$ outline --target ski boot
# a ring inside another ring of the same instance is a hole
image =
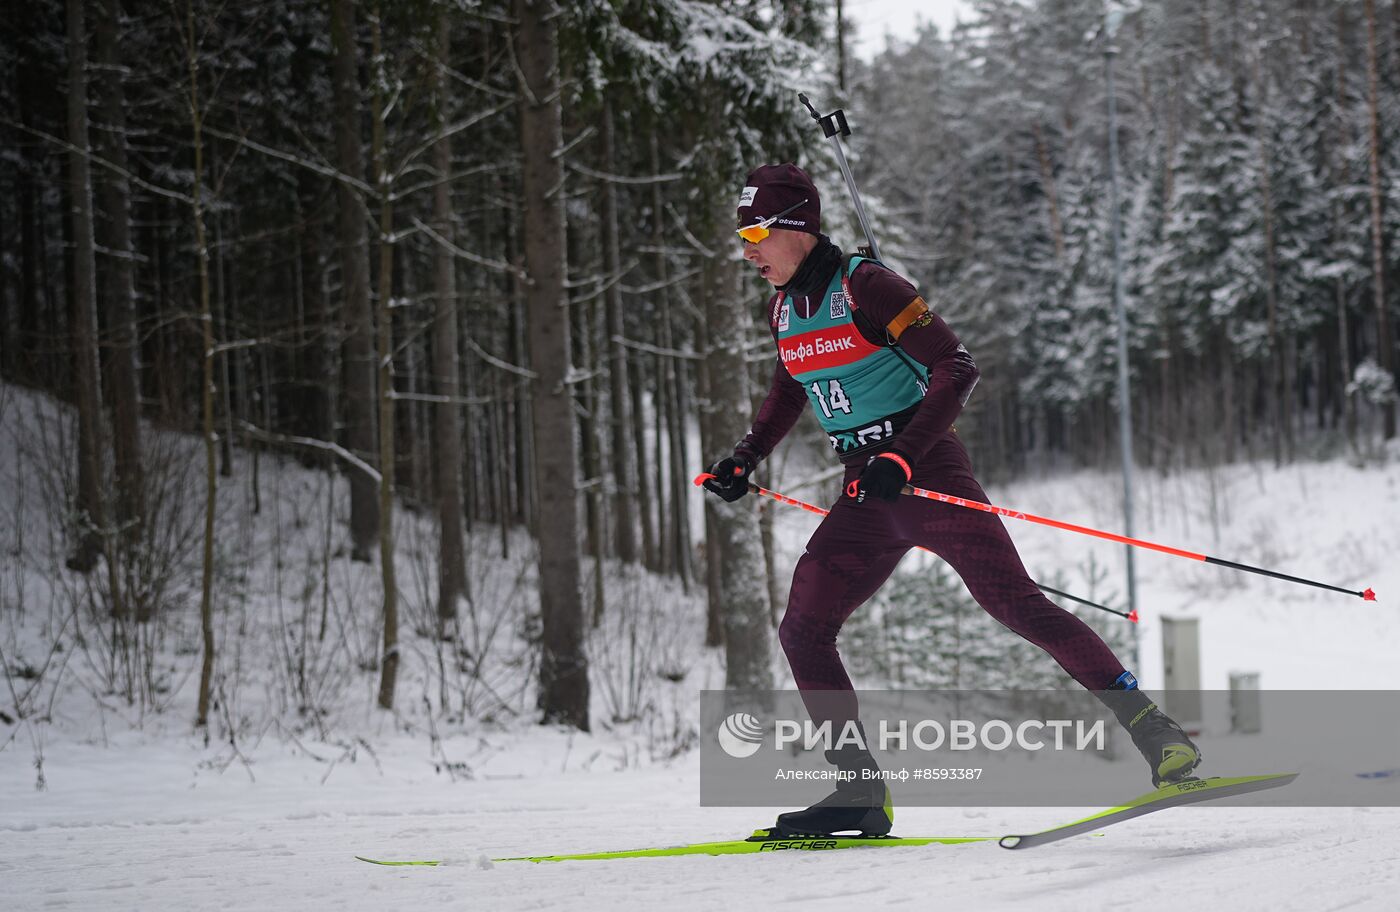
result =
[[[1202,754],[1179,724],[1162,712],[1137,686],[1136,680],[1130,672],[1124,672],[1108,690],[1097,694],[1129,733],[1135,745],[1151,767],[1154,788],[1187,779],[1202,759]]]
[[[848,777],[839,780],[835,791],[817,803],[803,810],[780,814],[777,819],[776,834],[786,837],[806,835],[832,835],[842,832],[857,831],[863,836],[875,837],[888,835],[892,827],[893,815],[892,795],[882,778],[878,778],[879,768],[869,750],[863,747],[847,746],[836,750],[825,750],[825,758]],[[868,778],[867,772],[875,773],[877,778]]]

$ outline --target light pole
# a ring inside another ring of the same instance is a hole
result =
[[[1126,537],[1134,537],[1133,506],[1133,473],[1132,422],[1128,360],[1127,321],[1125,309],[1121,254],[1121,226],[1118,178],[1118,153],[1115,88],[1113,64],[1117,51],[1113,41],[1124,14],[1111,0],[1105,3],[1104,46],[1108,118],[1109,171],[1113,268],[1113,295],[1117,322],[1119,422],[1120,448],[1122,464],[1124,523]],[[1134,553],[1131,547],[1125,546],[1126,573],[1129,611],[1137,613]]]

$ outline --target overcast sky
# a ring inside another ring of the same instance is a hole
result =
[[[967,19],[971,5],[965,0],[844,0],[843,11],[851,47],[856,55],[868,60],[885,45],[885,33],[905,38],[913,35],[920,20],[937,24],[945,36],[960,16]]]

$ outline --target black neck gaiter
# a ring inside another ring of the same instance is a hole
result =
[[[791,297],[823,297],[827,286],[830,282],[842,259],[843,253],[826,235],[819,235],[817,245],[809,252],[788,283],[778,289]]]

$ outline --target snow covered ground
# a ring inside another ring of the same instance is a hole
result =
[[[59,434],[53,404],[27,393],[0,390],[8,398],[0,416],[0,495],[23,520],[4,529],[0,647],[15,674],[0,692],[0,800],[0,908],[7,909],[701,909],[746,907],[1076,910],[1153,904],[1192,909],[1400,909],[1400,808],[1286,809],[1184,808],[1022,854],[985,844],[827,853],[531,864],[488,860],[509,855],[617,849],[742,837],[783,809],[698,807],[697,691],[723,682],[720,657],[699,647],[703,603],[670,584],[610,576],[610,622],[636,633],[650,676],[638,683],[632,656],[596,643],[593,735],[534,726],[527,694],[506,689],[524,671],[515,617],[478,619],[489,694],[436,665],[447,657],[410,632],[396,715],[373,711],[375,573],[318,550],[325,479],[285,460],[262,457],[263,512],[249,517],[246,463],[222,494],[220,538],[231,553],[220,616],[220,643],[245,643],[221,665],[224,704],[208,745],[192,733],[194,631],[175,622],[156,649],[154,706],[141,712],[104,688],[95,626],[81,648],[60,625],[73,579],[58,572],[34,461]],[[1265,688],[1391,688],[1400,635],[1400,475],[1394,466],[1358,469],[1340,460],[1285,468],[1243,465],[1140,481],[1139,536],[1379,593],[1377,604],[1147,554],[1139,557],[1143,679],[1160,686],[1162,617],[1200,618],[1204,687],[1224,687],[1229,671],[1260,671]],[[1034,575],[1063,571],[1068,589],[1092,597],[1117,587],[1120,547],[1014,523],[1011,530]],[[1084,472],[988,489],[997,503],[1091,525],[1117,525],[1117,479]],[[907,809],[898,810],[896,832],[906,835],[998,835],[1037,829],[1083,815],[1079,808]],[[517,542],[503,558],[487,529],[474,540],[483,591],[521,613],[530,550]],[[316,716],[301,713],[286,699],[293,647],[310,649],[315,637],[290,640],[307,607],[328,612],[331,649],[308,654]],[[780,566],[790,566],[816,519],[792,509],[780,514]],[[438,868],[382,868],[356,862],[353,856],[445,859]],[[13,719],[13,694],[33,684],[35,667],[44,673],[28,719]],[[407,553],[400,577],[411,592],[432,570]],[[427,541],[423,517],[403,514],[404,545]],[[1087,590],[1088,555],[1114,575],[1098,593]],[[1399,776],[1374,781],[1378,804],[1400,800]],[[324,562],[335,568],[308,597],[299,580]],[[57,637],[69,644],[47,665],[45,648]]]
[[[672,766],[625,771],[515,772],[508,755],[500,755],[473,781],[448,782],[405,743],[379,748],[380,768],[364,759],[336,769],[327,781],[297,758],[270,758],[254,763],[256,784],[239,767],[220,772],[198,768],[199,752],[178,745],[156,744],[87,748],[68,747],[48,760],[49,792],[33,793],[13,750],[0,768],[0,875],[7,909],[569,909],[860,908],[1070,910],[1158,907],[1243,910],[1394,909],[1400,892],[1400,809],[1177,809],[1091,836],[1017,854],[988,844],[753,856],[667,858],[545,864],[488,861],[493,856],[610,849],[731,837],[772,818],[759,809],[703,809],[696,806],[694,754]],[[1066,820],[1072,809],[919,810],[898,811],[899,831],[910,834],[993,835]],[[510,745],[510,753],[562,757],[566,735],[536,731]],[[355,862],[351,855],[445,860],[438,868],[383,868]],[[577,738],[574,752],[594,747]]]

